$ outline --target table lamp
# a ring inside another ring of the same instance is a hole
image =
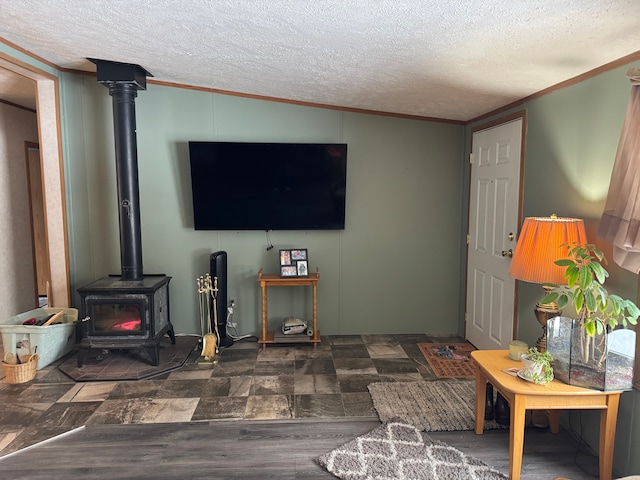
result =
[[[525,219],[513,255],[509,270],[510,276],[522,281],[541,284],[546,294],[552,289],[549,284],[565,285],[566,281],[564,276],[566,268],[558,266],[553,262],[567,256],[566,246],[575,243],[582,245],[587,244],[587,239],[583,219],[561,218],[553,215],[549,217],[529,217]],[[561,311],[555,302],[544,304],[538,302],[534,310],[537,319],[543,329],[543,334],[537,339],[536,346],[541,352],[546,350],[546,330],[547,320],[560,315]]]

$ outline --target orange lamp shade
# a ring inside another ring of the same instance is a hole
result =
[[[567,258],[567,246],[576,243],[580,245],[588,244],[583,219],[563,218],[552,216],[550,217],[529,217],[525,219],[513,255],[509,270],[509,275],[517,279],[533,283],[544,284],[566,284],[564,276],[566,268],[555,265],[555,261],[562,258]]]

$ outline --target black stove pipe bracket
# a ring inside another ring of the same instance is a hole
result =
[[[97,66],[96,75],[98,82],[106,86],[113,83],[123,83],[135,85],[139,89],[146,90],[146,77],[153,77],[153,75],[139,65],[91,58],[86,58]]]

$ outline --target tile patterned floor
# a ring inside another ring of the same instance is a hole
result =
[[[324,336],[316,349],[309,345],[271,345],[264,350],[254,342],[240,341],[222,350],[215,366],[197,364],[198,352],[194,352],[181,369],[147,380],[120,382],[96,382],[76,383],[57,368],[62,359],[37,372],[36,379],[25,384],[13,385],[0,381],[0,457],[56,435],[87,424],[112,424],[185,422],[218,419],[281,419],[311,417],[377,417],[367,387],[371,382],[390,381],[436,380],[436,378],[416,344],[424,342],[461,342],[462,338],[403,334],[399,335],[358,335]]]

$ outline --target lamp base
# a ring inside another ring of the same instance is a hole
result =
[[[543,330],[543,334],[539,337],[538,338],[536,342],[536,347],[539,352],[545,352],[546,350],[547,341],[546,332],[546,327],[544,327]]]
[[[543,330],[542,335],[536,340],[536,346],[539,352],[543,352],[546,351],[547,339],[547,321],[552,318],[559,316],[562,312],[555,302],[545,303],[545,304],[538,302],[534,310],[535,315]],[[545,296],[551,291],[552,287],[544,285],[542,286],[545,291]]]

